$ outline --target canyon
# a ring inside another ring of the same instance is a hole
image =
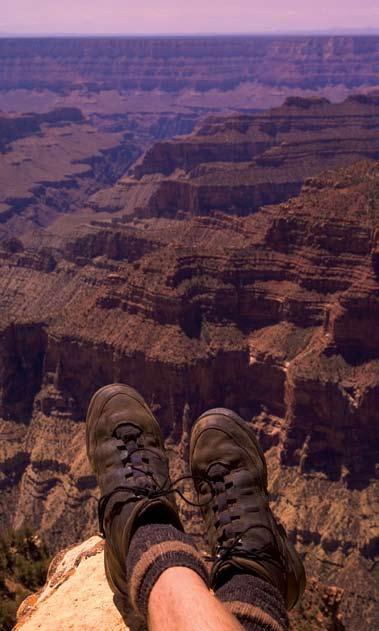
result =
[[[137,124],[132,126],[128,120],[121,123],[116,128],[99,125],[76,108],[61,107],[42,114],[0,114],[1,143],[0,154],[0,231],[4,238],[46,226],[59,215],[79,209],[84,205],[88,197],[105,186],[115,183],[141,152],[162,129],[176,131],[193,128],[193,122],[174,115],[170,117],[151,116],[149,128]]]
[[[160,420],[174,464],[186,450],[188,427],[205,407],[224,405],[238,410],[257,430],[269,461],[273,505],[306,558],[308,572],[349,592],[340,608],[351,624],[361,615],[368,621],[374,616],[377,484],[375,480],[377,449],[376,409],[379,394],[378,281],[378,162],[367,159],[305,179],[300,194],[277,205],[268,205],[245,216],[206,208],[172,211],[165,217],[127,207],[115,211],[112,202],[107,217],[95,207],[77,213],[92,211],[92,220],[82,225],[71,214],[60,217],[31,238],[29,233],[3,241],[1,255],[1,434],[2,438],[1,493],[3,527],[27,522],[40,529],[54,550],[93,532],[96,521],[96,485],[85,456],[83,419],[89,399],[96,388],[110,381],[125,381],[137,387],[154,408]],[[229,161],[227,143],[224,166],[231,174],[241,163]],[[119,181],[105,193],[119,200]],[[131,173],[135,187],[144,186],[144,176],[139,179]],[[130,169],[142,175],[144,160]],[[350,594],[352,574],[355,580],[354,595]],[[199,524],[192,515],[195,533]],[[195,144],[196,131],[188,142]],[[144,158],[149,166],[151,152]]]
[[[157,415],[164,433],[173,478],[185,472],[189,430],[198,415],[208,407],[225,406],[237,410],[256,431],[267,456],[272,506],[305,559],[310,582],[305,608],[294,613],[294,629],[353,630],[363,623],[371,629],[378,614],[377,574],[379,530],[377,409],[379,401],[379,98],[375,85],[377,38],[240,39],[174,40],[164,44],[160,40],[118,41],[113,50],[107,40],[0,41],[0,106],[13,112],[0,113],[0,526],[16,528],[26,522],[43,534],[52,553],[96,533],[98,489],[85,455],[84,418],[90,397],[97,388],[110,381],[125,381],[140,390]],[[197,512],[179,500],[179,509],[202,548],[206,544]],[[102,52],[101,63],[90,64],[95,49]],[[253,67],[257,101],[250,100]],[[326,99],[338,94],[345,99],[338,103]],[[274,71],[277,58],[289,59]],[[275,107],[257,111],[262,102]]]
[[[335,101],[341,101],[353,92],[366,92],[379,87],[377,68],[379,57],[379,36],[278,36],[175,37],[95,38],[0,38],[0,110],[30,111],[39,112],[62,106],[77,106],[85,113],[96,113],[104,117],[116,113],[123,116],[127,113],[138,114],[143,117],[152,112],[176,112],[203,115],[210,111],[248,110],[279,106],[287,96],[309,96],[317,94]]]
[[[341,84],[353,87],[377,84],[376,64],[378,59],[378,36],[277,36],[178,37],[94,38],[1,38],[0,55],[3,61],[0,73],[0,89],[28,88],[55,88],[62,90],[83,85],[105,89],[113,88],[150,90],[156,87],[169,92],[176,92],[184,88],[207,91],[213,88],[225,91],[252,79],[264,85],[276,86],[282,84],[298,88]]]

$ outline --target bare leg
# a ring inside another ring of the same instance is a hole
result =
[[[197,573],[185,567],[171,567],[162,573],[152,589],[148,603],[148,625],[149,631],[204,631],[243,631],[243,628],[237,620],[209,590],[204,582]]]

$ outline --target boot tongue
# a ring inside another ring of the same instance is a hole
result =
[[[115,433],[117,437],[125,442],[130,441],[136,441],[141,434],[142,433],[140,428],[131,423],[125,423],[120,425],[115,429]]]
[[[220,462],[219,462],[212,464],[208,467],[207,472],[207,476],[213,480],[222,480],[229,472],[229,468],[224,464]]]

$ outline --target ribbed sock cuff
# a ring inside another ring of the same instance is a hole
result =
[[[242,574],[236,574],[216,591],[216,595],[224,604],[232,614],[236,616],[246,631],[288,631],[289,627],[288,617],[283,598],[279,591],[272,585],[264,580],[254,575]]]
[[[148,600],[152,589],[162,572],[171,567],[186,567],[196,572],[208,584],[208,574],[206,566],[191,537],[180,531],[173,526],[164,524],[150,524],[138,528],[132,539],[127,556],[126,564],[130,602],[135,611],[146,620],[147,614]]]

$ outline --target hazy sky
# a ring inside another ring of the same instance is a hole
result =
[[[121,33],[129,34],[150,33],[191,33],[242,32],[379,28],[379,0],[105,0],[0,0],[0,32],[25,34],[40,33]]]

